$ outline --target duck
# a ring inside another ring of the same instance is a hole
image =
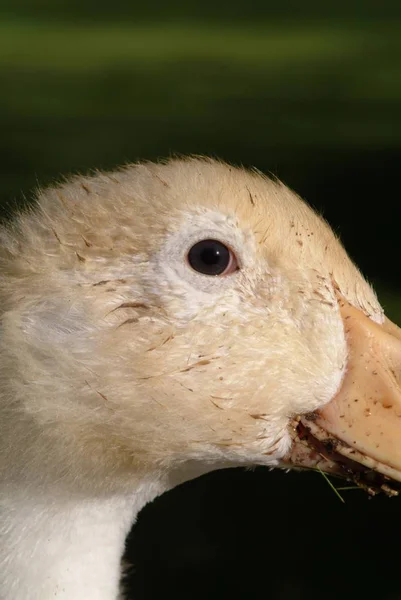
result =
[[[0,444],[0,597],[5,600],[115,600],[123,597],[121,563],[126,537],[143,506],[180,483],[217,469],[255,465],[286,469],[319,469],[353,479],[370,492],[396,493],[401,477],[401,336],[400,329],[387,319],[373,289],[358,270],[327,223],[287,186],[258,172],[201,156],[132,164],[113,171],[73,177],[37,193],[35,205],[20,212],[0,230],[1,365]]]

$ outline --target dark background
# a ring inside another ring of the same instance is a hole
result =
[[[3,215],[8,216],[17,205],[32,198],[32,190],[70,172],[113,167],[120,163],[181,153],[209,154],[276,174],[326,216],[366,276],[374,283],[391,317],[401,323],[401,298],[399,236],[400,207],[399,172],[401,153],[401,2],[370,0],[239,1],[155,0],[151,2],[91,0],[0,0],[0,196]],[[376,597],[391,600],[401,598],[400,571],[401,500],[377,497],[371,501],[361,490],[344,490],[342,503],[320,474],[272,473],[260,468],[253,472],[237,470],[214,473],[176,489],[143,510],[126,553],[136,565],[129,582],[136,600],[160,598],[274,598],[292,599]]]

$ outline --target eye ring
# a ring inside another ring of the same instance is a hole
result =
[[[231,274],[239,269],[237,258],[234,253],[227,245],[216,239],[205,239],[194,244],[189,250],[187,254],[187,259],[188,263],[193,270],[201,274],[211,276],[223,276]]]

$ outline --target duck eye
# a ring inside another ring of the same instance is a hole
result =
[[[238,265],[237,260],[234,254],[228,247],[218,240],[211,239],[207,239],[198,242],[192,246],[188,253],[188,261],[191,267],[196,271],[205,275],[210,275],[214,276],[230,274],[238,269]]]

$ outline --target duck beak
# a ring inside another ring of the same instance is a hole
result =
[[[320,410],[297,419],[294,425],[294,443],[289,459],[290,466],[320,469],[333,474],[343,476],[364,488],[372,494],[381,491],[394,496],[401,485],[401,463],[401,329],[387,319],[381,326],[340,297],[339,302],[348,344],[348,365],[340,390],[334,399]]]

